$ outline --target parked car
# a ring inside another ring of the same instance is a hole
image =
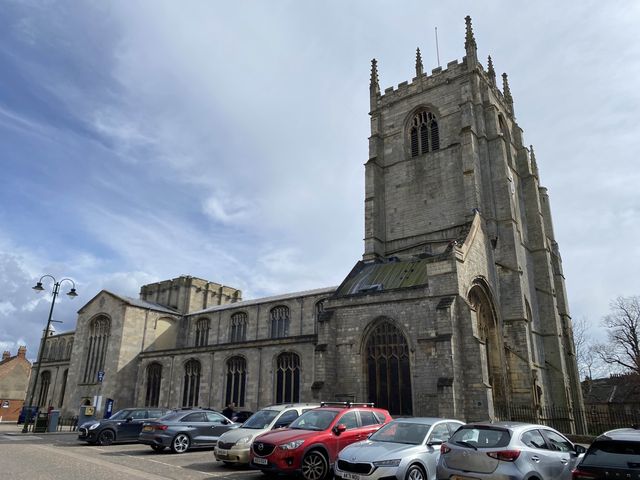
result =
[[[216,411],[205,409],[186,409],[171,412],[155,421],[145,422],[138,438],[139,442],[150,446],[155,451],[159,452],[169,447],[173,453],[183,453],[192,448],[203,447],[214,447],[222,434],[231,429],[240,427],[240,423],[235,423]]]
[[[304,413],[286,428],[262,434],[253,441],[250,456],[250,465],[267,473],[289,473],[300,472],[305,480],[322,480],[327,477],[340,450],[353,443],[365,439],[372,433],[391,420],[391,416],[387,410],[372,407],[371,404],[348,404],[322,406]]]
[[[572,474],[573,480],[581,480],[640,479],[640,428],[630,428],[618,429],[606,432],[595,439]]]
[[[115,442],[132,441],[136,441],[143,426],[143,422],[149,419],[158,418],[171,410],[160,408],[129,408],[118,411],[108,419],[96,420],[85,423],[79,427],[78,432],[79,432],[78,439],[86,441],[91,444],[109,445]]]
[[[260,410],[251,416],[240,428],[228,431],[221,436],[214,451],[215,459],[226,464],[249,464],[250,445],[257,436],[270,430],[287,427],[293,421],[306,411],[319,407],[321,404],[302,404],[287,404],[273,405]]]
[[[478,423],[464,425],[457,430],[448,441],[441,446],[441,454],[437,468],[437,479],[448,479],[452,477],[482,479],[537,479],[570,480],[572,471],[586,450],[583,446],[574,444],[557,431],[548,426],[508,422]]]
[[[39,406],[23,406],[19,414],[17,424],[21,424],[25,422],[28,415],[30,423],[34,422],[39,410]]]
[[[234,412],[232,416],[231,415],[231,419],[234,423],[238,423],[243,424],[246,420],[252,416],[254,412],[245,410],[240,411]]]
[[[374,433],[366,440],[352,444],[340,451],[334,470],[336,479],[351,480],[377,480],[381,479],[416,480],[435,480],[437,461],[440,455],[440,446],[464,423],[457,420],[437,418],[404,418],[395,420],[387,424]]]

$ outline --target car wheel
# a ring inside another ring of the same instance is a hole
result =
[[[425,474],[424,473],[422,469],[417,465],[413,465],[411,466],[410,466],[405,476],[405,480],[426,480]]]
[[[104,430],[99,434],[97,439],[97,443],[102,446],[107,446],[112,444],[115,440],[115,433],[113,430],[107,429],[105,430]]]
[[[156,452],[162,452],[165,448],[164,446],[160,445],[152,445],[151,448]]]
[[[327,476],[329,468],[327,460],[321,452],[317,451],[311,451],[303,458],[301,467],[302,471],[302,475],[305,480],[324,480]]]
[[[190,444],[190,439],[188,435],[184,434],[179,434],[174,437],[171,445],[171,449],[173,453],[182,453],[186,452],[189,448]]]

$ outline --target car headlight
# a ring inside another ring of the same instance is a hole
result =
[[[304,440],[300,439],[302,440],[298,440],[292,441],[278,446],[282,449],[285,450],[292,450],[297,448],[301,446],[304,442]]]
[[[376,461],[372,464],[376,467],[398,467],[401,461],[401,459],[391,459],[389,460]]]
[[[100,424],[98,423],[93,423],[95,424],[91,424],[88,428],[89,430],[93,430],[99,427]]]
[[[243,445],[250,444],[252,440],[252,436],[250,435],[242,437],[241,438],[237,440],[235,444],[238,445]]]

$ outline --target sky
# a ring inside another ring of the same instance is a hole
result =
[[[364,164],[368,158],[370,60],[377,58],[382,90],[414,77],[415,48],[420,47],[426,71],[456,59],[464,56],[464,16],[471,15],[480,61],[491,55],[498,75],[507,71],[517,120],[527,145],[534,144],[542,184],[549,189],[556,238],[560,247],[572,317],[586,318],[596,329],[614,297],[640,295],[640,235],[637,155],[640,150],[640,41],[640,3],[624,1],[430,1],[333,0],[321,2],[289,1],[25,1],[1,0],[0,19],[0,349],[15,353],[19,345],[27,345],[28,357],[34,360],[51,303],[52,280],[44,279],[45,292],[38,294],[31,288],[43,274],[73,280],[79,296],[72,300],[63,295],[73,284],[64,280],[53,314],[58,332],[74,329],[77,310],[103,289],[136,298],[141,285],[188,274],[241,289],[246,299],[339,284],[363,254]]]

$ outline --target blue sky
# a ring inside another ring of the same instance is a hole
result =
[[[30,288],[42,274],[73,278],[80,296],[73,301],[60,297],[53,317],[64,322],[59,330],[74,329],[76,311],[103,288],[136,297],[141,284],[188,274],[240,288],[248,298],[339,284],[362,254],[364,169],[367,158],[369,62],[378,58],[382,89],[412,78],[415,47],[421,47],[426,71],[437,66],[434,29],[438,27],[441,64],[464,56],[464,15],[471,14],[481,61],[491,54],[498,73],[508,72],[518,121],[527,144],[534,144],[543,184],[549,189],[557,239],[562,253],[572,315],[597,324],[614,296],[640,294],[638,238],[640,233],[637,156],[639,149],[640,89],[639,3],[619,1],[526,2],[340,1],[210,2],[206,1],[70,2],[5,0],[0,15],[0,348],[14,351],[25,343],[32,359],[48,312],[49,296],[37,296]]]

